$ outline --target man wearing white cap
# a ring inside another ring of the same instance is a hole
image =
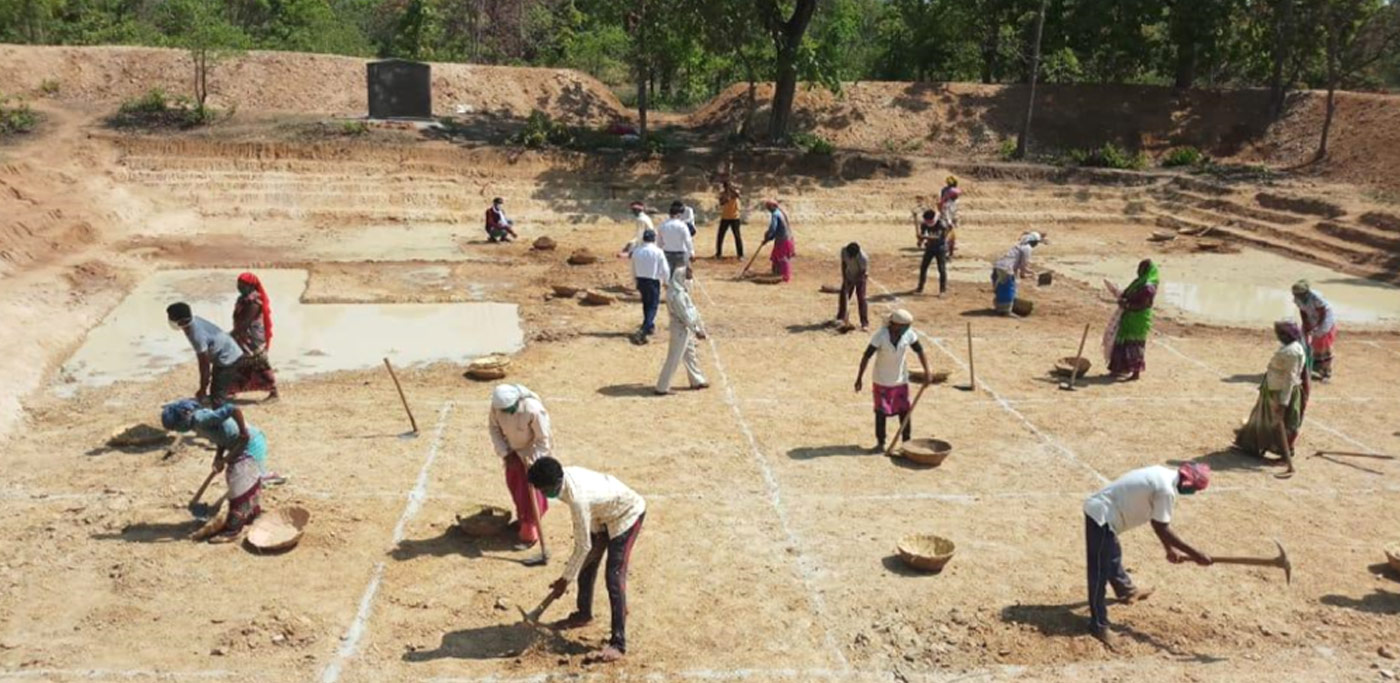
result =
[[[873,388],[876,445],[872,451],[879,452],[884,451],[886,438],[886,419],[890,416],[899,416],[904,424],[902,436],[907,442],[912,436],[912,423],[908,415],[910,405],[906,356],[910,348],[916,353],[923,369],[926,380],[931,377],[930,367],[925,352],[918,339],[917,333],[912,329],[913,315],[906,310],[900,309],[891,314],[887,324],[874,334],[861,360],[855,386],[857,394],[863,389],[863,380],[867,366],[874,357]]]
[[[514,503],[518,525],[518,549],[528,549],[538,542],[540,534],[540,521],[548,506],[542,493],[530,486],[527,477],[528,467],[541,458],[553,456],[550,417],[538,396],[523,386],[514,384],[499,384],[492,392],[488,427],[496,454],[503,460],[506,483]]]

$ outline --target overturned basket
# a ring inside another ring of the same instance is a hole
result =
[[[476,505],[467,509],[465,516],[459,514],[456,518],[458,528],[464,533],[470,536],[481,537],[495,536],[505,531],[509,524],[511,517],[511,512],[504,508],[488,505]]]
[[[593,290],[585,291],[581,303],[588,306],[603,306],[610,305],[616,301],[616,297]]]
[[[949,372],[943,371],[934,371],[926,375],[922,370],[912,370],[909,374],[910,382],[917,384],[926,384],[924,383],[939,384],[945,382],[950,376]]]
[[[819,289],[820,293],[835,293],[839,294],[842,290],[840,286],[833,285],[827,284],[822,284]]]
[[[557,242],[549,236],[541,236],[533,242],[533,249],[543,251],[554,250],[557,246]]]
[[[262,552],[274,552],[287,550],[295,546],[302,537],[310,517],[310,512],[301,507],[294,506],[279,509],[267,514],[262,515],[254,522],[247,535],[247,543]]]
[[[1384,550],[1387,560],[1392,570],[1396,572],[1400,572],[1400,542],[1394,542],[1387,546]]]
[[[752,277],[751,281],[758,284],[773,285],[779,284],[783,282],[781,275],[769,275],[757,275]]]
[[[939,572],[951,559],[955,551],[955,544],[950,540],[933,534],[910,534],[899,541],[897,551],[902,561],[914,569],[930,572]]]
[[[581,291],[581,288],[567,285],[553,285],[551,288],[554,295],[561,298],[571,298],[577,295]]]
[[[1034,307],[1034,302],[1027,299],[1016,298],[1013,303],[1012,312],[1018,316],[1028,316],[1032,314]]]
[[[511,362],[508,357],[500,355],[492,355],[472,360],[464,374],[467,378],[480,381],[486,381],[502,379],[507,375]]]
[[[1076,379],[1084,377],[1092,366],[1092,362],[1087,358],[1063,357],[1056,362],[1054,370],[1054,374],[1058,376],[1069,377],[1073,374]],[[1076,361],[1078,361],[1076,373]]]
[[[898,452],[902,457],[919,464],[935,467],[940,465],[952,451],[952,445],[945,441],[931,438],[920,438],[908,441],[901,445]]]
[[[575,251],[567,258],[567,263],[571,265],[586,265],[595,263],[599,260],[597,256],[587,249],[583,248]]]

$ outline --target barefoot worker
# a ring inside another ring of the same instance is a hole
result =
[[[193,431],[217,446],[212,465],[214,472],[225,471],[229,509],[227,521],[220,533],[210,538],[210,543],[227,543],[238,539],[245,527],[261,513],[260,498],[267,456],[266,438],[260,430],[247,423],[241,410],[230,403],[215,409],[203,408],[195,399],[182,399],[163,406],[161,414],[162,425],[168,430],[179,432]],[[268,475],[269,480],[282,480],[275,475]]]
[[[503,200],[500,196],[492,200],[492,206],[487,209],[485,215],[485,229],[488,235],[488,241],[492,243],[499,242],[507,242],[520,238],[513,228],[513,221],[507,218],[503,209]]]
[[[774,246],[770,254],[770,259],[773,274],[781,276],[784,282],[790,282],[792,274],[792,259],[796,257],[795,242],[788,215],[779,205],[778,201],[774,199],[769,199],[764,202],[765,208],[771,213],[770,224],[764,238],[763,245],[773,241]]]
[[[863,378],[867,367],[873,356],[876,365],[872,374],[876,445],[872,450],[877,453],[883,451],[886,443],[886,419],[890,416],[899,416],[904,422],[903,439],[910,440],[912,433],[912,422],[909,418],[910,403],[906,357],[911,348],[917,355],[926,379],[931,378],[930,366],[917,334],[912,328],[913,315],[901,308],[891,315],[887,324],[875,333],[862,357],[854,389],[858,394],[863,388]]]
[[[279,397],[275,375],[270,366],[268,354],[272,337],[271,301],[258,277],[250,272],[245,272],[238,276],[237,285],[239,296],[234,308],[232,337],[244,353],[239,363],[239,386],[231,389],[230,393],[265,390],[270,392],[265,400],[272,401]]]
[[[842,283],[836,320],[843,325],[849,325],[849,299],[854,295],[857,300],[857,304],[861,331],[868,331],[869,323],[867,292],[869,259],[858,243],[852,242],[844,247],[840,256],[842,279]]]
[[[1022,277],[1030,278],[1035,275],[1030,269],[1032,250],[1044,240],[1040,233],[1032,231],[1022,235],[1017,244],[994,262],[991,278],[994,288],[994,309],[1000,315],[1011,317],[1017,291],[1017,278]]]
[[[682,268],[672,272],[668,286],[669,336],[668,353],[654,390],[657,395],[669,395],[673,375],[683,360],[691,389],[706,389],[709,385],[700,368],[696,348],[696,339],[703,340],[707,338],[701,317],[685,285],[688,273]]]
[[[1146,343],[1151,332],[1153,316],[1153,306],[1159,282],[1158,266],[1151,259],[1144,259],[1138,265],[1137,278],[1117,295],[1118,309],[1111,320],[1105,338],[1111,340],[1111,347],[1106,355],[1110,374],[1117,379],[1138,380],[1145,367],[1145,355]]]
[[[593,593],[599,566],[607,554],[605,579],[611,610],[611,637],[608,645],[594,656],[598,661],[609,662],[620,660],[626,652],[626,621],[628,613],[626,590],[630,554],[645,520],[646,504],[642,497],[612,476],[577,467],[562,467],[556,459],[546,457],[535,463],[529,470],[529,481],[549,497],[559,499],[569,506],[573,523],[574,549],[562,576],[551,585],[552,595],[558,598],[566,592],[570,584],[578,583],[577,610],[555,625],[560,628],[579,628],[592,620]]]
[[[1281,345],[1271,357],[1253,409],[1245,424],[1237,431],[1235,443],[1238,448],[1259,458],[1271,451],[1285,457],[1286,472],[1293,472],[1292,452],[1305,415],[1311,389],[1302,332],[1296,322],[1285,320],[1274,323],[1275,335]]]
[[[1208,488],[1211,468],[1197,463],[1184,463],[1174,470],[1163,466],[1152,466],[1130,471],[1088,498],[1084,504],[1089,602],[1091,615],[1090,632],[1111,649],[1114,644],[1107,613],[1106,586],[1111,585],[1120,601],[1131,602],[1145,598],[1152,592],[1148,589],[1135,587],[1123,566],[1119,535],[1150,521],[1153,529],[1165,549],[1168,562],[1179,563],[1187,558],[1201,565],[1211,565],[1211,558],[1187,545],[1169,527],[1178,494],[1190,495]]]
[[[538,396],[523,386],[515,384],[499,384],[492,391],[488,427],[495,452],[502,459],[506,483],[516,510],[518,550],[528,549],[538,543],[540,532],[540,516],[544,516],[548,506],[544,496],[528,484],[527,475],[529,467],[541,458],[552,456],[552,434],[549,414]],[[532,495],[536,497],[533,506],[530,499]]]
[[[654,333],[656,314],[659,308],[662,285],[670,280],[671,271],[665,254],[656,244],[656,232],[647,229],[641,236],[641,246],[632,250],[630,255],[636,285],[642,300],[643,320],[641,327],[632,337],[632,341],[637,344],[646,344],[649,336]]]
[[[244,354],[233,338],[217,326],[205,319],[193,315],[190,306],[182,301],[167,306],[168,322],[172,328],[182,331],[197,355],[199,370],[199,385],[194,397],[198,401],[203,401],[207,396],[216,407],[227,400],[238,380],[238,365]]]
[[[1295,303],[1299,309],[1303,323],[1302,328],[1305,340],[1311,351],[1312,377],[1326,383],[1330,380],[1333,357],[1332,349],[1337,335],[1337,328],[1334,310],[1326,300],[1316,291],[1312,289],[1308,281],[1300,280],[1291,287]]]

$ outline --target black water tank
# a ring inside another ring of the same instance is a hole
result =
[[[378,119],[395,118],[432,118],[430,65],[424,63],[395,59],[367,63],[368,107],[369,117]]]

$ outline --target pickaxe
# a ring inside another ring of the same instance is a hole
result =
[[[1273,558],[1241,557],[1224,557],[1216,556],[1212,558],[1214,564],[1232,564],[1258,566],[1278,567],[1284,570],[1287,583],[1291,584],[1292,564],[1285,550],[1279,541],[1275,539],[1274,542],[1278,549],[1279,553],[1277,557]]]
[[[552,592],[533,610],[527,613],[522,607],[517,606],[518,611],[520,611],[523,621],[532,626],[538,626],[540,618],[546,610],[557,598],[556,593]]]

